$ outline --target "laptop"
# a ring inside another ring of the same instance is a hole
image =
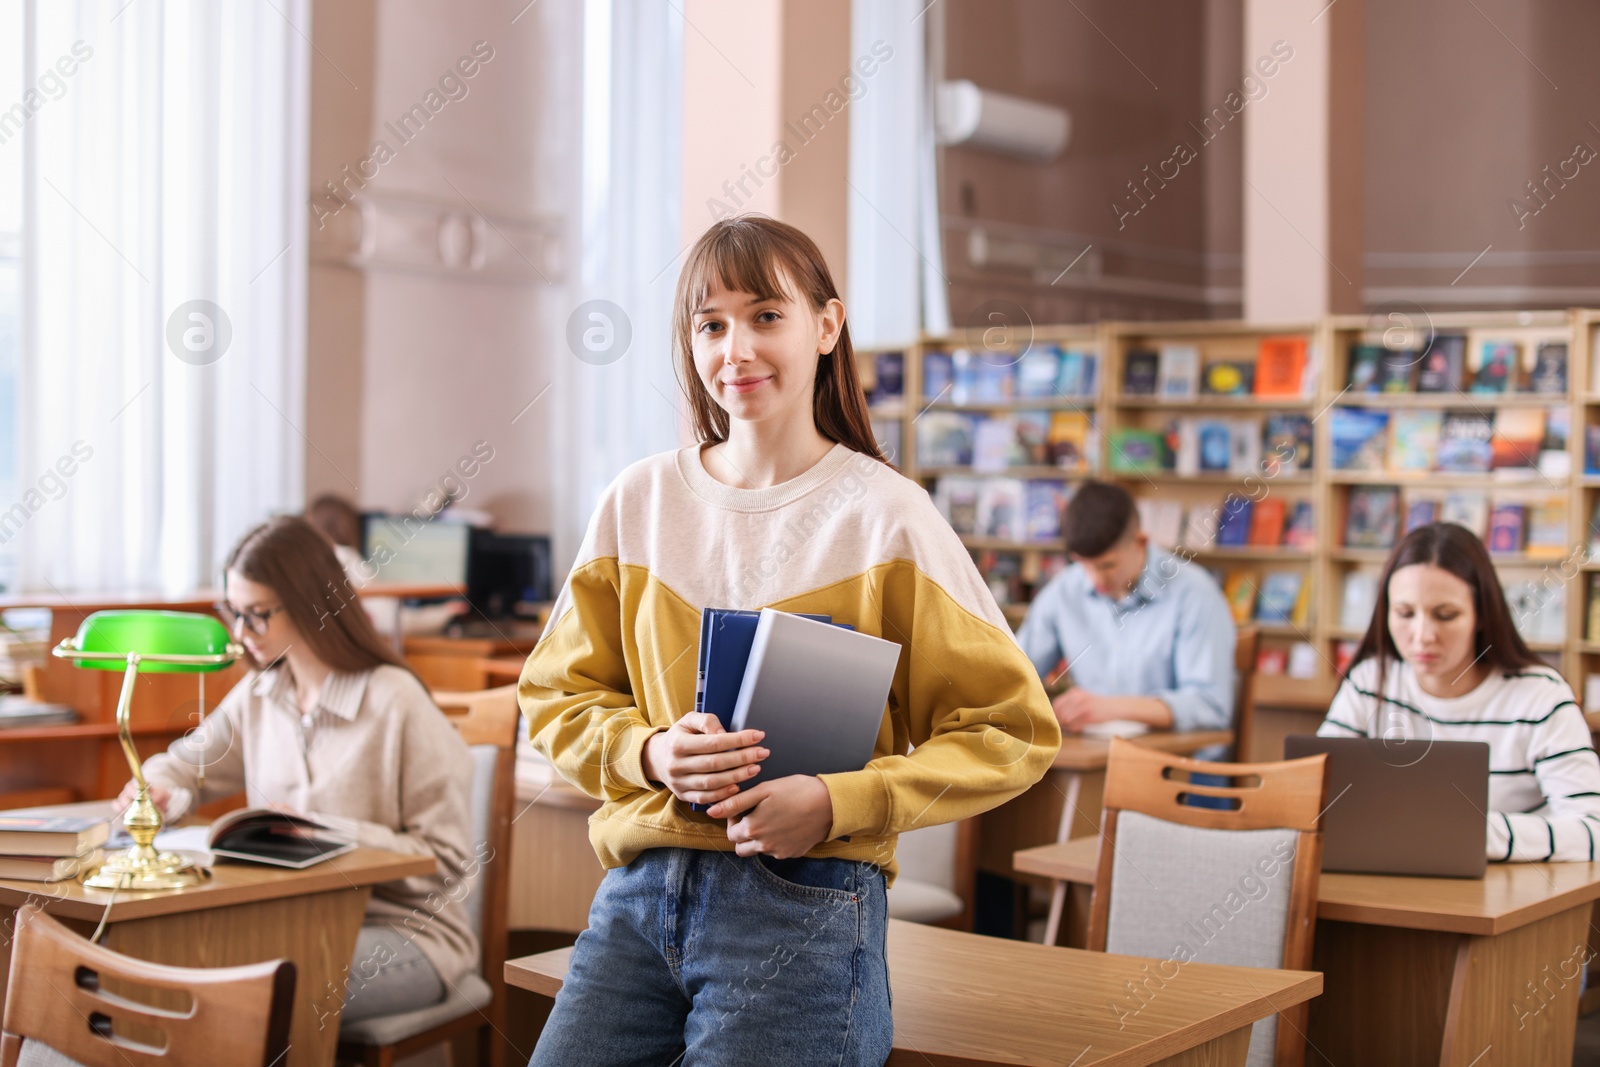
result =
[[[1327,805],[1322,816],[1324,871],[1402,875],[1480,878],[1485,874],[1489,775],[1489,745],[1482,742],[1407,741],[1292,735],[1285,738],[1285,759],[1327,754]]]

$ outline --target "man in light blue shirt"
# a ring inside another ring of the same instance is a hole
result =
[[[1035,597],[1017,637],[1041,677],[1051,682],[1064,669],[1070,673],[1072,687],[1052,702],[1064,730],[1080,730],[1090,723],[1126,719],[1181,731],[1229,729],[1233,713],[1236,628],[1226,601],[1213,579],[1199,566],[1150,545],[1130,495],[1119,486],[1087,480],[1066,507],[1063,524],[1066,546],[1074,563],[1045,585]]]

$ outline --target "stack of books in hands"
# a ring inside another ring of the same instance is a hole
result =
[[[99,866],[98,851],[110,835],[110,813],[108,805],[101,803],[28,808],[0,812],[0,879],[35,882],[56,882],[76,877],[85,870]]]

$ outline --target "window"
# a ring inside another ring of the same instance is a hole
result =
[[[24,4],[0,4],[0,510],[17,497],[17,374],[20,322],[20,267],[21,243],[23,138],[19,117],[22,113]],[[0,594],[15,590],[17,557],[14,542],[0,545]]]

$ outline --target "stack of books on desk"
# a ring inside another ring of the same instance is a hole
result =
[[[75,877],[84,870],[98,865],[97,849],[110,837],[110,821],[105,812],[105,805],[95,805],[96,810],[84,812],[85,804],[0,811],[0,879],[40,882],[53,882]]]
[[[78,712],[69,706],[32,700],[20,695],[0,696],[0,729],[76,723],[79,719]]]

